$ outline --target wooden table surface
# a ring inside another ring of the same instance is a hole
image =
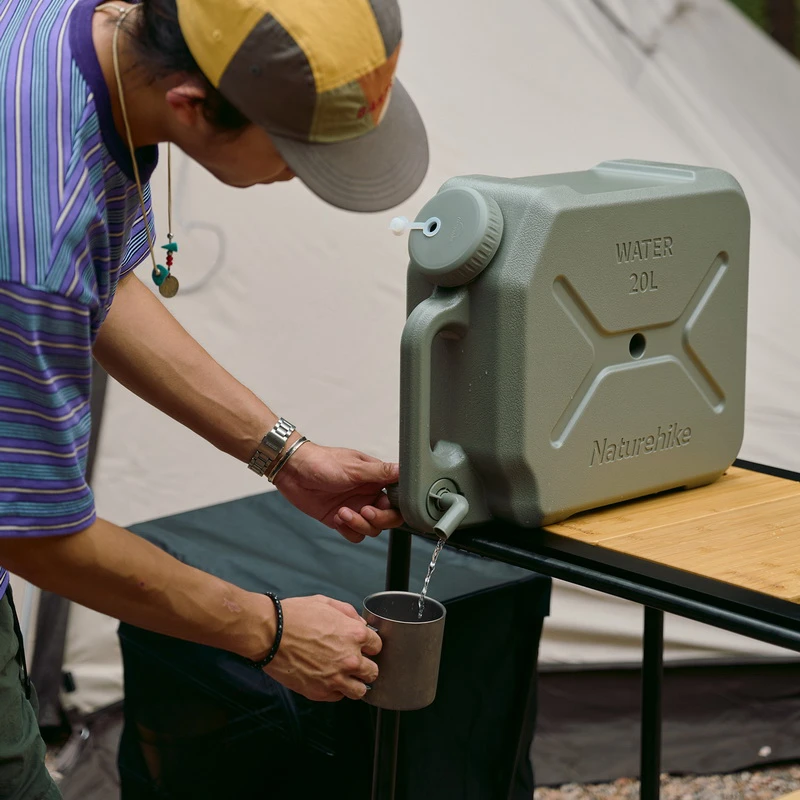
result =
[[[664,493],[582,514],[546,528],[552,533],[760,592],[800,604],[800,483],[732,466],[716,483],[703,487]]]

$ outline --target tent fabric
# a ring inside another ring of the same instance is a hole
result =
[[[405,242],[386,230],[393,213],[412,218],[445,180],[457,174],[479,173],[513,177],[584,169],[611,158],[634,158],[719,167],[730,171],[743,185],[752,213],[746,434],[741,456],[768,465],[800,469],[797,398],[800,394],[795,308],[800,272],[797,268],[800,164],[797,142],[800,67],[724,0],[498,0],[489,13],[484,2],[465,0],[458,5],[407,0],[404,5],[406,45],[398,73],[426,119],[431,145],[431,170],[417,195],[390,214],[356,216],[327,207],[296,183],[244,192],[221,186],[201,169],[176,156],[175,227],[182,247],[174,268],[184,288],[168,307],[220,362],[316,442],[354,447],[389,460],[397,456],[399,341],[405,317]],[[264,488],[253,474],[112,383],[109,388],[94,484],[99,514],[123,525],[249,495]],[[636,663],[640,656],[641,608],[562,583],[557,587],[540,651],[546,665]],[[66,701],[87,711],[117,700],[122,694],[114,622],[83,611],[72,614],[65,658],[79,688]],[[666,621],[667,660],[786,656],[785,651],[671,616]],[[159,229],[165,231],[166,189],[163,171],[153,184]]]
[[[59,753],[52,767],[64,800],[115,800],[120,797],[120,784],[117,763],[117,757],[123,725],[123,703],[117,703],[81,718],[80,723],[75,725],[75,733]]]
[[[800,753],[800,691],[798,685],[800,666],[796,663],[774,663],[728,664],[717,661],[700,665],[670,664],[665,671],[662,700],[661,771],[670,774],[721,774],[795,761]],[[544,671],[539,675],[537,726],[533,755],[537,785],[559,785],[567,783],[601,783],[639,774],[641,723],[641,676],[638,668],[611,668]]]
[[[730,3],[711,0],[640,2],[636,0],[595,0],[591,2],[568,0],[557,8],[579,30],[585,43],[630,92],[633,100],[692,147],[694,160],[729,170],[742,184],[751,206],[752,219],[746,435],[742,455],[754,461],[796,470],[800,469],[800,430],[796,400],[800,391],[800,363],[790,335],[800,277],[796,268],[800,234],[796,222],[800,208],[800,154],[796,145],[800,122],[800,106],[797,101],[800,84],[800,64],[753,25]]]

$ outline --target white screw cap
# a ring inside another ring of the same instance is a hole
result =
[[[409,226],[409,220],[405,217],[396,217],[392,219],[389,225],[389,229],[397,236],[403,235]]]
[[[410,222],[406,217],[400,216],[392,219],[389,225],[389,229],[397,236],[403,235],[408,230],[417,230],[421,231],[428,237],[434,236],[441,229],[441,222],[438,218],[432,217],[425,222]]]

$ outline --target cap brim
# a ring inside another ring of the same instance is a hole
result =
[[[395,80],[388,109],[379,125],[373,130],[355,139],[331,144],[308,143],[273,135],[274,144],[288,165],[309,189],[325,201],[342,209],[360,212],[375,212],[388,210],[408,199],[419,187],[427,171],[429,159],[428,141],[423,121],[413,102],[403,87]]]

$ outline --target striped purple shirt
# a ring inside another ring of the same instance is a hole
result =
[[[112,302],[119,278],[146,257],[147,243],[128,147],[115,129],[109,93],[92,43],[92,25],[97,0],[5,0],[0,3],[0,537],[48,536],[74,533],[87,527],[95,520],[94,499],[84,477],[91,424],[90,404],[91,347]],[[148,181],[157,161],[157,148],[144,148],[137,153],[143,180]],[[152,227],[149,186],[145,186],[148,222]],[[6,589],[7,576],[0,566],[0,598]]]

